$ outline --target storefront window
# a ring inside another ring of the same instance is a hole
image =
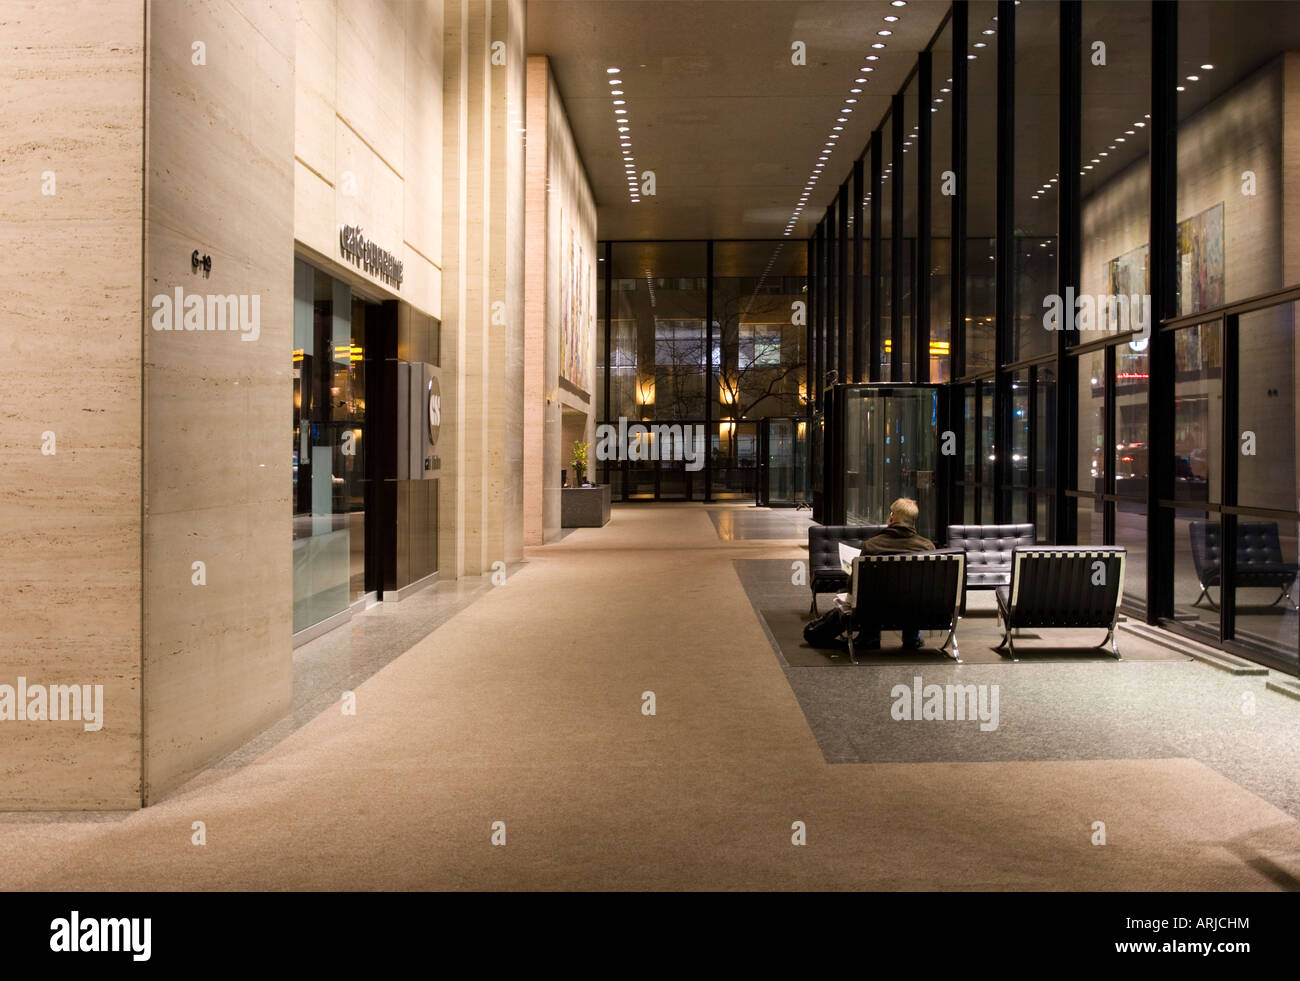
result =
[[[294,394],[293,471],[294,530],[294,631],[299,631],[341,613],[365,592],[364,538],[365,502],[365,413],[364,328],[353,329],[354,309],[360,314],[365,306],[353,297],[350,288],[300,260],[295,262],[294,338],[293,364]]]

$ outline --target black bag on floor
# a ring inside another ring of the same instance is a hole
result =
[[[814,648],[828,648],[843,647],[847,645],[841,637],[847,626],[845,613],[837,608],[833,608],[805,625],[803,634],[806,642]]]

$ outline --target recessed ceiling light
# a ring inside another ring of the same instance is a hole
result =
[[[607,68],[607,74],[620,74],[620,69],[616,67]]]
[[[1201,69],[1206,71],[1213,70],[1214,66],[1213,64],[1201,64]]]
[[[975,42],[972,46],[977,49],[987,47],[987,42],[978,41],[980,42]]]
[[[627,111],[626,109],[620,109],[622,108],[614,110],[616,115],[625,115]]]
[[[1186,87],[1181,85],[1176,87],[1176,91],[1180,92],[1184,92]]]
[[[877,35],[881,37],[887,37],[892,36],[893,31],[886,29],[882,29],[877,31]]]
[[[996,31],[994,29],[990,28],[983,31],[982,30],[982,34],[988,36],[995,35]]]
[[[1109,155],[1107,151],[1101,151],[1103,152],[1099,152],[1098,156],[1101,157],[1106,157]]]
[[[626,104],[626,100],[616,99],[611,103],[616,106],[621,106]]]
[[[847,117],[842,116],[837,118],[837,122],[842,123],[846,122],[847,121]]]
[[[1186,80],[1193,82],[1199,81],[1199,76],[1195,75],[1188,75]]]
[[[941,104],[944,100],[942,98],[936,97],[933,101],[937,104]]]
[[[1143,122],[1139,121],[1132,124],[1136,127],[1139,128],[1143,128],[1146,124]]]
[[[857,100],[856,99],[852,99],[851,98],[845,100],[846,104],[855,104]],[[848,111],[852,111],[850,110],[845,110]]]
[[[867,55],[865,60],[870,61],[874,61],[879,59],[879,55]]]
[[[1093,169],[1093,165],[1089,164],[1090,165],[1085,165],[1083,169],[1085,170],[1089,170]]]
[[[1051,179],[1050,183],[1056,183],[1059,179],[1055,177]]]
[[[1120,143],[1125,142],[1125,138],[1123,137],[1117,137],[1115,142]]]
[[[843,127],[838,125],[833,127],[834,132],[835,131],[842,131]],[[833,139],[837,137],[832,136],[832,140]]]
[[[617,86],[622,84],[622,80],[616,78],[614,79],[609,79],[608,82],[611,86]]]
[[[623,90],[617,89],[613,89],[615,90],[611,90],[611,95],[620,96],[624,94]]]
[[[887,22],[892,23],[896,22],[900,19],[897,15],[889,14],[891,15],[886,15],[883,19]]]
[[[886,47],[886,44],[883,42],[873,42],[871,47],[875,49],[882,49]]]
[[[867,82],[867,77],[859,77],[854,80],[855,83],[860,84]]]
[[[976,60],[977,56],[973,54],[970,54],[967,56],[968,60]]]
[[[950,92],[950,88],[946,87],[941,87],[939,91],[942,93],[946,94]]]
[[[892,0],[891,5],[895,7],[902,7],[906,5],[906,0]]]
[[[854,94],[860,94],[863,90],[859,88],[854,88],[849,91]]]

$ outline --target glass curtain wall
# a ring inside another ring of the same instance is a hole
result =
[[[614,500],[689,500],[753,498],[762,465],[760,421],[771,418],[802,419],[807,411],[806,346],[808,285],[807,249],[803,241],[617,242],[598,244],[608,261],[597,265],[610,278],[607,316],[601,279],[601,322],[598,326],[598,360],[604,375],[596,384],[602,421],[617,426],[621,418],[629,435],[623,460],[593,461],[598,480],[609,483]],[[661,425],[683,426],[692,440],[698,426],[703,462],[683,459],[654,427]],[[809,438],[806,425],[794,428],[798,441]]]
[[[802,243],[780,241],[776,242],[715,242],[713,248],[713,358],[717,396],[713,409],[714,430],[711,434],[712,499],[742,498],[754,495],[758,459],[756,419],[804,416],[806,390],[804,377],[806,253]]]

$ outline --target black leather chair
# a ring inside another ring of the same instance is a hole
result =
[[[1108,629],[1107,637],[1097,649],[1110,648],[1116,659],[1121,659],[1115,640],[1115,628],[1124,585],[1126,549],[1121,547],[1018,546],[1012,551],[1011,583],[996,588],[998,613],[1004,627],[1004,638],[994,649],[1007,654],[1015,661],[1013,631],[1023,628]]]
[[[853,562],[849,594],[852,607],[847,633],[850,658],[857,664],[853,635],[860,630],[949,630],[948,636],[939,650],[945,652],[951,642],[953,660],[962,663],[955,635],[964,578],[966,555],[961,549],[948,548],[937,551],[858,556]]]
[[[1010,583],[1012,550],[1018,546],[1033,546],[1036,542],[1033,524],[1015,524],[1011,525],[949,525],[947,531],[947,547],[963,548],[967,554],[965,589],[993,589]],[[963,598],[963,613],[966,606]]]
[[[808,530],[809,570],[809,582],[812,593],[810,615],[817,615],[817,592],[845,592],[849,585],[849,575],[843,571],[839,550],[840,543],[849,544],[860,549],[863,541],[880,533],[886,526],[835,526],[811,525]]]
[[[1237,533],[1235,586],[1239,588],[1277,588],[1280,594],[1270,605],[1275,606],[1284,599],[1289,599],[1291,589],[1300,573],[1300,565],[1284,561],[1277,522],[1267,521],[1251,522],[1238,520]],[[1191,521],[1189,527],[1193,560],[1201,592],[1192,606],[1199,606],[1202,599],[1208,600],[1211,609],[1220,608],[1207,591],[1214,586],[1222,587],[1222,527],[1219,522]]]

